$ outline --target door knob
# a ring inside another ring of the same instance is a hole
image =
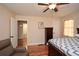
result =
[[[10,38],[14,38],[14,36],[10,36]]]

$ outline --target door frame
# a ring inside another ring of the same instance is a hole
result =
[[[22,20],[18,20],[17,23],[17,30],[18,34],[17,32],[18,36],[18,42],[19,40],[19,24],[20,22],[28,24],[27,23],[27,21]]]

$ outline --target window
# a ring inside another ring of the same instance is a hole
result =
[[[64,21],[64,35],[67,36],[74,36],[74,20],[68,20]]]

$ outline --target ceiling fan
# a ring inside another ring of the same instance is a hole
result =
[[[47,7],[43,12],[43,13],[50,9],[54,10],[56,13],[58,10],[57,6],[59,5],[63,5],[68,4],[70,3],[38,3],[38,5],[44,6],[48,6]]]

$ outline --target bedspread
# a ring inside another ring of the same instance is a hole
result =
[[[79,38],[77,37],[61,37],[63,38],[58,38],[50,39],[49,42],[57,48],[64,53],[69,56],[79,56]]]

